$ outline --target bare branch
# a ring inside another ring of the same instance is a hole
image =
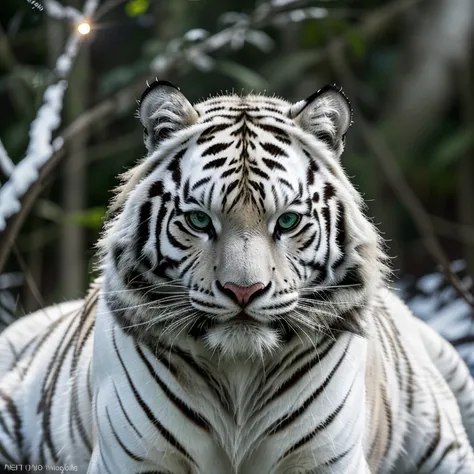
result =
[[[468,245],[474,245],[474,227],[456,222],[451,221],[441,217],[433,215],[431,215],[430,218],[433,224],[434,229],[438,235],[462,242]]]
[[[359,114],[358,119],[358,127],[367,146],[379,162],[387,180],[400,201],[411,216],[414,224],[417,228],[424,242],[427,249],[431,254],[435,261],[441,265],[446,276],[458,293],[470,306],[474,308],[474,298],[465,288],[451,267],[451,263],[445,253],[436,236],[435,230],[429,216],[424,209],[422,203],[415,194],[404,177],[396,159],[393,155],[390,149],[377,131]]]
[[[403,206],[411,217],[413,222],[424,242],[426,248],[433,258],[441,267],[445,275],[460,297],[465,300],[474,309],[474,296],[464,286],[452,268],[451,263],[438,240],[435,229],[429,215],[405,178],[395,156],[382,135],[365,118],[359,110],[357,117],[358,130],[367,146],[379,163],[387,181]],[[346,89],[348,89],[354,105],[358,103],[360,99],[357,93],[358,89],[354,86],[356,79],[347,62],[342,50],[337,48],[332,51],[331,59],[333,67],[339,76],[345,78]]]

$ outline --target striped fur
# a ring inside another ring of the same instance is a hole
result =
[[[474,470],[474,382],[453,347],[412,315],[399,298],[387,289],[385,260],[377,232],[364,215],[362,199],[346,177],[339,160],[351,118],[349,103],[337,88],[329,87],[296,104],[263,96],[220,96],[192,106],[170,83],[157,82],[144,93],[140,110],[148,156],[128,173],[110,209],[111,216],[100,244],[101,275],[83,302],[68,303],[36,313],[15,323],[0,335],[0,462],[79,466],[77,471],[89,474],[340,474],[395,473],[472,474]],[[243,288],[259,283],[259,289],[244,306],[225,284],[230,282]],[[210,217],[210,224],[200,230],[191,224],[189,213],[198,211]],[[279,220],[286,212],[298,215],[295,227],[286,232]]]

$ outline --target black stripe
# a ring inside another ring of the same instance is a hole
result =
[[[299,347],[293,347],[287,354],[276,363],[272,367],[269,371],[264,373],[265,382],[269,381],[277,372],[281,373],[286,369],[285,365],[289,366],[293,365],[293,361],[297,361],[302,359],[302,358],[315,350],[311,347],[302,351],[295,356],[295,353],[298,351]],[[260,378],[261,373],[257,373],[256,377]],[[260,397],[261,399],[266,397]],[[295,357],[291,359],[294,355]]]
[[[344,261],[345,254],[344,254],[346,239],[345,209],[342,203],[339,201],[337,204],[336,234],[335,238],[337,246],[341,252],[341,254],[338,258],[333,264],[334,269],[338,268]]]
[[[316,240],[316,238],[318,233],[319,232],[315,231],[298,247],[298,250],[301,252],[305,250],[311,246]]]
[[[207,203],[207,207],[208,209],[212,207],[211,206],[214,195],[216,185],[215,181],[211,186],[211,187],[208,193]]]
[[[124,407],[121,399],[116,388],[115,383],[113,383],[113,384],[115,395],[119,403],[121,409],[130,427],[134,430],[138,437],[142,438],[142,436],[134,424],[130,419]]]
[[[150,186],[148,194],[148,199],[152,199],[155,197],[162,196],[164,191],[164,185],[162,181],[156,181]]]
[[[196,182],[192,187],[192,191],[194,191],[200,187],[208,183],[212,178],[210,175],[209,177],[203,178]]]
[[[270,180],[270,176],[259,168],[255,166],[251,165],[250,164],[249,168],[254,174],[264,179],[265,180]]]
[[[401,354],[404,361],[407,367],[406,374],[407,372],[407,379],[406,386],[405,390],[408,396],[407,399],[407,412],[411,415],[413,407],[414,399],[414,373],[410,359],[407,354],[404,346],[401,340],[401,335],[398,328],[392,319],[390,313],[382,300],[381,304],[381,308],[387,316],[386,319],[389,323],[392,329],[392,333],[396,335]]]
[[[388,396],[387,391],[385,385],[381,384],[380,387],[382,400],[386,417],[387,439],[385,450],[382,459],[387,459],[389,451],[392,446],[393,432],[394,430],[393,417],[390,404],[388,400]],[[384,378],[386,379],[386,375]]]
[[[262,158],[263,163],[271,170],[277,169],[281,171],[286,172],[286,168],[278,162],[272,159],[268,158]]]
[[[334,186],[330,183],[326,182],[324,188],[324,202],[326,202],[327,203],[330,198],[334,196],[335,196],[335,190]]]
[[[269,435],[273,435],[283,430],[297,419],[301,414],[305,412],[315,399],[319,397],[319,396],[329,384],[345,358],[350,344],[350,341],[349,341],[342,355],[325,380],[307,400],[297,409],[290,414],[287,414],[281,417],[277,420],[267,429],[266,434]]]
[[[293,193],[296,191],[293,188],[293,187],[289,181],[281,177],[278,177],[277,180],[279,183],[286,187]],[[285,197],[285,205],[286,203],[288,199],[289,198]]]
[[[195,361],[190,354],[174,346],[172,347],[163,346],[164,353],[169,354],[173,354],[178,357],[205,382],[207,386],[217,397],[221,403],[228,411],[233,412],[234,410],[231,405],[232,401],[232,398],[227,390],[222,384],[217,381],[213,375]]]
[[[40,351],[47,339],[51,337],[54,332],[67,317],[71,316],[71,313],[68,313],[61,316],[53,322],[48,326],[43,337],[39,340],[37,345],[29,356],[30,360],[35,360],[36,354]],[[25,377],[33,364],[29,364],[24,372],[23,377]]]
[[[343,400],[337,408],[322,422],[316,426],[316,428],[298,441],[292,446],[282,455],[280,457],[278,461],[279,462],[285,458],[290,454],[295,451],[299,449],[310,441],[319,433],[324,430],[333,422],[336,417],[340,412],[344,406],[351,392],[353,387],[353,382],[350,388]]]
[[[182,243],[171,234],[169,225],[168,225],[166,227],[166,235],[168,239],[170,244],[177,248],[181,250],[188,250],[192,247],[188,245],[185,245]],[[174,210],[170,215],[168,220],[168,224],[170,220],[174,217]]]
[[[436,411],[436,432],[433,438],[427,448],[424,454],[420,459],[417,464],[417,470],[420,471],[422,466],[424,465],[433,454],[438,446],[441,440],[441,421],[440,410],[438,405],[434,396],[432,396]]]
[[[329,466],[335,464],[344,458],[354,447],[353,445],[352,447],[351,447],[339,455],[332,458],[326,462],[325,461],[324,465]]]
[[[210,423],[200,414],[188,406],[170,390],[168,386],[161,380],[159,376],[154,370],[139,345],[137,345],[136,348],[138,354],[147,368],[149,373],[170,401],[172,403],[176,406],[187,419],[204,430],[209,431],[210,429]],[[160,362],[163,363],[159,357]]]
[[[193,256],[193,258],[186,257],[186,259],[190,258],[190,260],[186,266],[182,268],[182,269],[179,274],[179,279],[183,279],[187,272],[195,265],[199,262],[200,254],[198,254]],[[186,261],[183,257],[182,262]]]
[[[149,237],[149,223],[151,215],[152,204],[149,200],[141,205],[139,215],[138,235],[136,251],[136,256],[138,260]]]
[[[270,398],[267,403],[271,403],[276,399],[296,385],[314,366],[320,363],[329,353],[334,346],[336,341],[332,341],[324,350],[323,352],[317,354],[302,366],[295,371],[278,389]]]
[[[109,414],[108,408],[107,406],[105,407],[107,419],[110,427],[115,438],[124,452],[132,459],[138,462],[143,462],[144,458],[138,456],[133,453],[125,446],[116,432],[113,425]]]
[[[200,136],[197,140],[198,145],[206,142],[213,139],[215,134],[220,131],[224,130],[230,127],[232,125],[225,123],[223,124],[213,125],[209,127],[202,132]],[[208,113],[213,109],[211,109],[206,112]]]
[[[7,410],[9,414],[13,420],[13,428],[19,451],[21,457],[23,450],[23,438],[21,430],[21,426],[22,422],[17,408],[12,398],[1,389],[0,390],[0,397],[5,401]]]
[[[173,223],[180,231],[194,238],[196,236],[191,232],[189,231],[187,227],[185,227],[181,221],[177,221]]]
[[[91,317],[91,313],[95,308],[97,301],[99,289],[98,288],[91,294],[90,298],[84,306],[83,312],[74,336],[74,349],[70,372],[70,378],[72,382],[71,392],[72,392],[69,414],[71,421],[69,427],[71,436],[74,440],[73,419],[75,422],[82,440],[84,444],[90,453],[92,452],[92,446],[85,429],[78,406],[77,387],[77,365],[84,346],[89,338],[93,334],[94,322],[90,324],[85,333],[81,335],[81,329],[85,327],[87,319]]]
[[[270,133],[278,140],[288,145],[292,143],[287,133],[283,130],[278,127],[258,122],[255,122],[254,125]]]
[[[173,174],[171,176],[173,181],[178,187],[180,185],[181,179],[181,171],[180,162],[183,156],[186,152],[188,148],[183,148],[183,149],[178,152],[177,152],[168,165],[167,169]]]
[[[231,174],[237,173],[240,171],[241,167],[239,167],[235,166],[228,169],[221,174],[220,178],[223,179],[228,178],[226,177],[233,175]]]
[[[2,412],[0,412],[0,426],[2,427],[3,433],[5,433],[12,439],[14,439],[13,435],[10,430],[10,429],[4,419],[3,416]]]
[[[289,262],[297,276],[299,280],[303,280],[303,276],[300,271],[299,269],[292,259],[290,259],[287,255],[287,261]]]
[[[226,143],[219,143],[212,145],[205,150],[201,153],[201,157],[204,157],[210,155],[215,155],[227,149],[232,143],[233,142],[230,142]]]
[[[65,332],[61,340],[49,362],[45,378],[41,390],[42,396],[39,401],[37,407],[37,414],[42,413],[42,425],[44,442],[49,449],[55,463],[59,463],[58,451],[54,445],[51,428],[52,408],[54,402],[56,398],[55,394],[57,387],[57,383],[61,374],[67,354],[73,349],[73,342],[78,326],[74,327],[77,320],[72,319]],[[69,337],[69,335],[72,328],[72,333]]]
[[[239,184],[239,180],[235,180],[232,182],[226,187],[223,185],[225,192],[222,200],[222,204],[221,207],[222,211],[225,211],[225,207],[229,196],[232,192]],[[236,200],[240,199],[240,195],[236,196]]]
[[[92,400],[93,394],[92,395],[91,376],[91,369],[92,365],[91,360],[90,358],[88,362],[87,375],[87,389],[89,400]]]
[[[286,157],[288,157],[288,153],[279,146],[268,142],[264,142],[264,143],[261,142],[259,143],[263,150],[264,150],[272,155],[272,156],[277,157],[281,156]]]
[[[454,441],[448,445],[443,452],[440,458],[436,464],[432,469],[431,472],[436,472],[437,469],[442,462],[448,454],[452,451],[461,447],[460,443],[458,441]]]
[[[312,227],[313,227],[314,223],[312,222],[308,222],[295,234],[293,236],[293,240],[299,237],[300,236]]]
[[[195,303],[209,308],[213,308],[226,309],[224,306],[213,303],[210,303],[199,299],[193,296],[190,296],[190,301],[194,302]]]
[[[4,446],[3,446],[0,441],[0,453],[3,457],[2,461],[5,460],[12,464],[17,464],[17,461],[12,457]]]
[[[104,457],[103,458],[103,453],[105,452],[104,448],[102,444],[102,438],[99,434],[99,436],[97,436],[99,447],[99,453],[100,459],[104,465],[106,470],[106,474],[111,474],[111,472]],[[95,420],[99,420],[98,413],[98,405],[96,402],[94,410]],[[44,462],[40,463],[44,465]]]
[[[225,164],[227,159],[226,157],[221,157],[223,158],[218,158],[211,161],[206,164],[202,167],[202,170],[216,169],[221,167]]]
[[[162,199],[157,216],[156,221],[155,232],[157,257],[157,262],[160,262],[162,260],[163,256],[161,252],[159,243],[161,240],[161,234],[162,228],[167,212],[167,208],[166,204],[170,201],[171,197],[170,193],[165,193],[162,198]]]
[[[154,470],[152,471],[142,471],[135,473],[138,474],[170,474],[169,471],[158,471]]]
[[[196,462],[181,444],[173,435],[173,434],[164,427],[154,415],[149,407],[140,395],[133,382],[129,374],[118,349],[115,336],[115,329],[112,333],[113,344],[115,351],[126,377],[133,394],[136,400],[144,412],[151,423],[155,426],[166,441],[177,450],[188,460],[197,466]]]

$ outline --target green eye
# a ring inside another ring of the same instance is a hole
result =
[[[208,229],[208,228],[212,226],[211,218],[205,213],[200,211],[194,211],[186,214],[186,220],[188,224],[194,229],[198,231],[204,231]]]
[[[291,230],[297,226],[300,221],[301,216],[298,214],[290,212],[283,214],[279,217],[279,218],[277,222],[280,232],[286,232]]]

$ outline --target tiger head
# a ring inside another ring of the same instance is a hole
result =
[[[148,153],[144,160],[125,175],[124,183],[110,209],[117,214],[109,223],[102,242],[106,300],[120,323],[140,338],[157,341],[190,338],[222,354],[262,355],[277,350],[294,337],[312,340],[322,335],[333,335],[337,330],[363,334],[365,317],[384,276],[384,258],[376,230],[364,215],[362,199],[347,178],[340,163],[346,133],[351,123],[351,106],[340,88],[327,86],[305,99],[293,104],[275,97],[226,95],[211,98],[193,106],[177,88],[165,81],[157,81],[143,93],[138,115],[144,128],[144,140]]]

